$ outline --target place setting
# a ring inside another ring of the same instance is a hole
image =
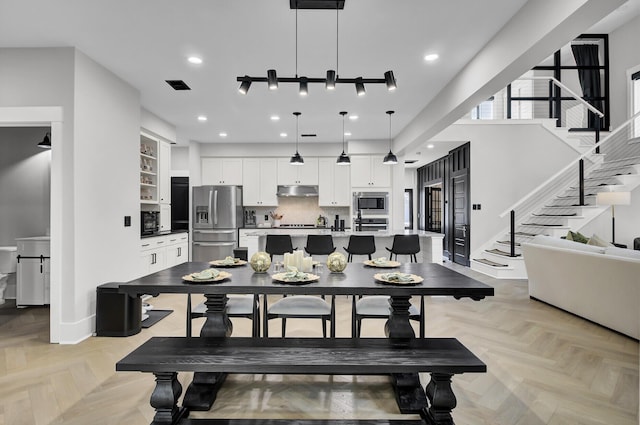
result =
[[[216,260],[210,261],[209,264],[218,267],[230,268],[233,267],[238,267],[246,265],[248,262],[239,258],[237,258],[230,256],[225,257],[227,258]]]
[[[397,261],[393,261],[388,259],[384,257],[374,259],[370,260],[366,260],[363,262],[366,266],[380,268],[393,268],[398,267],[402,264],[401,263]]]
[[[396,272],[392,272],[388,273],[376,273],[373,278],[378,282],[383,284],[392,285],[416,285],[421,283],[424,279],[420,276],[413,274],[404,273]]]
[[[299,271],[296,267],[292,266],[288,266],[286,272],[282,272],[273,274],[272,278],[275,282],[289,284],[293,284],[300,285],[310,283],[319,280],[319,276],[315,274]]]
[[[231,277],[231,273],[225,271],[221,271],[214,268],[210,268],[197,272],[191,273],[187,275],[182,276],[182,280],[186,282],[196,284],[215,283],[220,282]]]

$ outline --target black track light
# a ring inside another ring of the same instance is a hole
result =
[[[241,94],[247,94],[247,92],[248,92],[252,82],[249,76],[245,75],[245,79],[242,81],[240,86],[239,89],[238,89]]]
[[[396,81],[394,76],[393,71],[389,70],[390,71],[385,72],[384,76],[385,78],[385,82],[388,90],[391,91],[395,90],[397,88]]]
[[[355,83],[356,91],[358,96],[362,96],[366,93],[364,84],[362,80],[362,77],[357,77]]]
[[[267,71],[267,78],[268,88],[271,90],[276,90],[278,87],[278,83],[276,71],[277,70],[271,69]]]
[[[308,93],[308,87],[307,78],[305,77],[301,77],[300,79],[299,94],[302,96],[306,96]]]
[[[333,90],[335,89],[336,79],[336,72],[333,70],[328,70],[326,74],[326,79],[325,88],[328,90]]]

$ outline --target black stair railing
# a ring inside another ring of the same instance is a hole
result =
[[[516,257],[515,248],[515,211],[511,209],[510,214],[510,257]]]

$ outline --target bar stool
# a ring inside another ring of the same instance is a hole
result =
[[[372,254],[376,251],[375,241],[374,236],[370,235],[351,235],[349,239],[348,246],[343,249],[348,253],[347,261],[351,262],[353,255],[367,255],[369,260],[373,259],[372,258]]]
[[[328,255],[334,252],[336,248],[333,243],[332,235],[311,235],[311,234],[307,236],[307,240],[306,245],[304,249],[308,254],[312,255]]]
[[[392,260],[394,255],[397,261],[397,255],[409,255],[412,262],[417,262],[416,254],[420,251],[420,244],[418,235],[394,235],[393,243],[391,248],[385,247],[390,253],[389,260]]]
[[[274,255],[283,255],[286,253],[291,253],[295,250],[292,245],[291,235],[276,235],[268,234],[266,240],[265,251],[270,254],[272,261]]]

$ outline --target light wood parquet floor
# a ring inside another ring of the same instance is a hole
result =
[[[545,424],[638,425],[638,342],[528,298],[526,281],[496,280],[447,263],[451,267],[495,287],[496,295],[479,302],[441,298],[427,299],[427,336],[457,337],[487,364],[489,373],[456,375],[452,383],[459,403],[452,416],[458,425],[536,425]],[[115,372],[115,362],[153,335],[183,335],[185,327],[185,295],[162,295],[149,301],[157,308],[175,310],[172,314],[154,326],[128,338],[93,337],[76,345],[48,344],[48,308],[15,309],[10,304],[0,308],[0,424],[15,425],[65,424],[70,425],[149,424],[154,414],[149,402],[154,380],[151,374]],[[400,417],[386,377],[247,375],[229,376],[211,412],[192,413],[192,417],[222,417],[357,418]],[[319,320],[289,320],[287,336],[321,336]],[[337,336],[350,336],[350,301],[340,296],[337,303]],[[364,321],[363,336],[383,336],[383,320]],[[234,318],[234,335],[250,336],[249,320]],[[270,335],[279,335],[279,320],[271,320]],[[184,386],[189,380],[189,373],[180,377]]]

